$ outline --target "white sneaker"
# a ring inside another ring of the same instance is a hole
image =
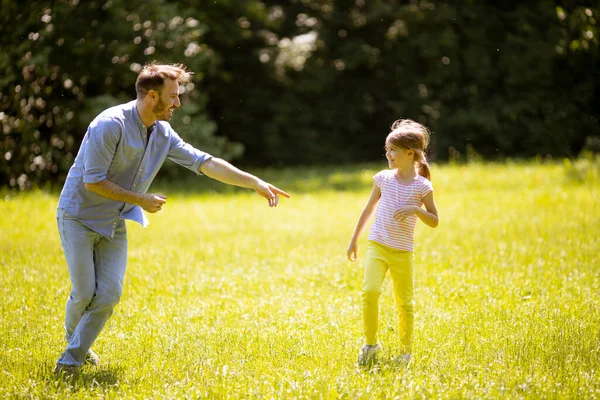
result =
[[[411,354],[407,353],[405,353],[398,356],[394,359],[394,364],[399,367],[403,367],[408,366],[412,362],[412,358]]]
[[[359,351],[359,355],[358,357],[357,364],[362,367],[367,366],[374,362],[376,358],[378,353],[382,352],[382,346],[379,342],[375,345],[366,345],[368,344],[363,345]]]
[[[88,365],[96,367],[100,365],[100,360],[99,356],[92,350],[90,348],[86,354],[85,361],[84,363]]]

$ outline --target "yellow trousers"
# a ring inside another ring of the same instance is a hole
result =
[[[366,339],[366,344],[372,345],[378,342],[377,334],[379,314],[378,305],[386,272],[389,268],[394,287],[394,293],[398,316],[398,327],[401,352],[411,353],[412,349],[414,320],[413,287],[413,262],[414,256],[412,252],[398,250],[370,240],[367,247],[361,296],[362,301],[364,332]]]

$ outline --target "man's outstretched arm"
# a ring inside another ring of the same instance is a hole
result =
[[[253,175],[239,169],[227,162],[221,159],[212,157],[200,166],[200,172],[211,178],[231,185],[253,189],[260,195],[268,200],[270,208],[278,205],[279,195],[289,198],[291,196],[285,192]]]

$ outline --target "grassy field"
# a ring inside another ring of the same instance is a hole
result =
[[[389,362],[398,350],[395,312],[389,277],[382,297],[380,336],[384,347],[379,371],[357,371],[354,365],[362,340],[359,296],[364,250],[356,264],[346,261],[345,250],[357,219],[368,195],[376,165],[328,169],[261,171],[271,181],[294,196],[273,210],[255,194],[206,183],[206,178],[153,188],[170,197],[162,212],[151,216],[147,230],[128,222],[130,251],[123,299],[94,347],[104,364],[97,369],[86,367],[76,381],[69,383],[53,378],[51,371],[64,346],[63,332],[64,306],[71,287],[55,224],[56,193],[2,194],[0,216],[0,397],[13,398],[307,398],[314,399],[438,398],[600,398],[600,184],[596,176],[579,181],[569,176],[563,164],[507,164],[433,166],[433,181],[441,222],[435,230],[418,223],[416,234],[416,314],[414,362],[408,369],[394,369]],[[365,249],[366,233],[359,250]]]

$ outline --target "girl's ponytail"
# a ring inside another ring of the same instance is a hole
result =
[[[419,163],[419,167],[418,174],[422,176],[429,180],[431,180],[431,177],[429,165],[426,161],[422,161],[424,162]]]
[[[424,152],[419,151],[415,153],[419,154],[418,155],[418,159],[417,161],[419,165],[418,173],[422,176],[431,181],[431,177],[430,168],[425,156]]]

